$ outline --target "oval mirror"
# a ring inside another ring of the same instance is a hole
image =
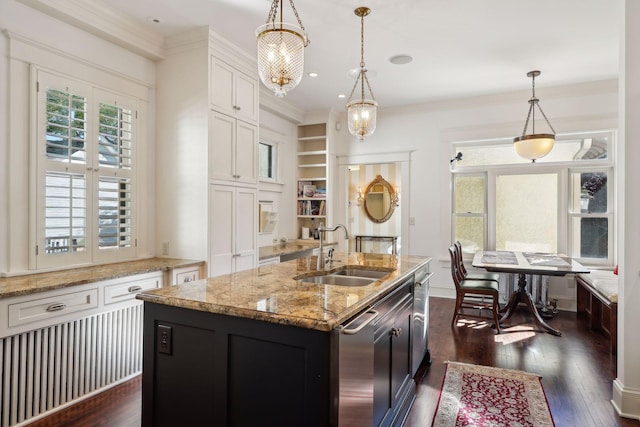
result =
[[[397,202],[397,197],[396,192],[392,185],[384,179],[381,175],[377,175],[376,177],[367,187],[364,194],[364,210],[368,218],[375,223],[383,223],[390,219],[394,211],[395,206]]]

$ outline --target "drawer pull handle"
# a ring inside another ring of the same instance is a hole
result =
[[[402,329],[400,328],[392,328],[391,333],[391,335],[396,336],[396,337],[401,335],[402,331]]]
[[[136,286],[131,286],[128,288],[128,292],[131,293],[142,291],[142,287],[138,285],[134,285]]]
[[[50,305],[46,308],[47,313],[48,312],[53,312],[62,310],[66,308],[66,304],[64,303],[55,303]]]

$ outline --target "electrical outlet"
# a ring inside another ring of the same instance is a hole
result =
[[[162,243],[162,254],[165,255],[169,255],[169,243],[170,242],[166,241]]]
[[[158,353],[163,354],[172,355],[172,329],[170,326],[162,325],[157,325],[157,349]]]

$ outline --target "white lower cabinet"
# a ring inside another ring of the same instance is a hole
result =
[[[143,302],[135,299],[135,294],[143,290],[161,287],[163,282],[163,272],[151,272],[24,295],[0,298],[0,360],[0,426],[5,427],[27,425],[31,419],[45,416],[61,408],[140,374],[142,367]]]
[[[257,251],[257,189],[253,187],[243,187],[212,184],[210,188],[209,201],[210,205],[209,212],[209,277],[228,274],[256,267]]]

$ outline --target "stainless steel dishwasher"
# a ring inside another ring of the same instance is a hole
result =
[[[433,273],[429,273],[429,269],[428,264],[415,272],[414,295],[413,322],[414,332],[413,330],[412,373],[414,376],[424,358],[430,363],[430,354],[428,348],[428,332],[429,314],[428,310],[429,298],[429,280]]]
[[[374,330],[373,321],[380,314],[375,309],[369,309],[362,312],[347,323],[335,329],[339,336],[338,359],[339,368],[338,375],[339,388],[338,393],[338,426],[371,426],[373,421],[374,381]]]

